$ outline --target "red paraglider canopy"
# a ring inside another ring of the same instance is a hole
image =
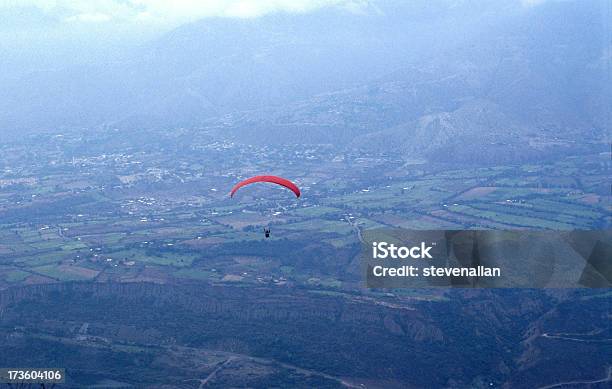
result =
[[[258,176],[255,176],[244,180],[238,183],[232,188],[230,194],[232,198],[236,191],[242,187],[253,183],[262,182],[267,182],[276,184],[287,188],[290,190],[299,198],[301,194],[300,190],[295,184],[288,180],[281,177],[269,175],[262,175]]]

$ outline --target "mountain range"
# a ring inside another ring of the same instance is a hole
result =
[[[34,71],[0,85],[0,136],[7,137],[19,133],[73,128],[97,130],[114,127],[127,131],[134,128],[222,127],[221,135],[257,142],[333,143],[380,152],[396,152],[430,158],[452,154],[468,161],[476,152],[486,160],[513,159],[520,149],[524,159],[556,154],[567,149],[590,150],[610,140],[612,95],[609,7],[605,1],[550,1],[527,7],[515,1],[477,3],[461,1],[423,2],[378,1],[366,2],[356,9],[334,7],[303,14],[274,14],[250,19],[208,18],[182,26],[111,61]]]

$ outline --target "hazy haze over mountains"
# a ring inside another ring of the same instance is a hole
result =
[[[80,23],[63,29],[65,39],[58,47],[44,47],[44,41],[18,47],[2,27],[7,74],[0,80],[0,134],[61,128],[196,128],[223,122],[223,134],[282,142],[339,142],[380,151],[389,148],[389,136],[399,139],[392,147],[426,156],[457,145],[503,145],[505,149],[532,147],[535,153],[550,149],[549,140],[584,139],[599,144],[610,137],[609,106],[612,106],[610,55],[610,5],[605,1],[494,2],[438,1],[305,2],[292,8],[280,1],[278,8],[200,10],[203,17],[162,34],[146,23],[129,27],[123,19],[121,28],[111,32],[111,21],[88,14],[65,16],[62,24],[80,15]],[[28,60],[40,59],[40,67]]]

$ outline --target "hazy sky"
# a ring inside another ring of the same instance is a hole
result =
[[[338,6],[357,10],[362,6],[367,5],[369,0],[0,0],[0,54],[11,56],[29,56],[33,53],[44,61],[41,56],[52,57],[78,57],[84,55],[89,56],[90,46],[96,46],[97,52],[109,45],[118,47],[138,44],[183,24],[207,17],[234,17],[249,18],[276,12],[286,12],[291,13],[312,11],[327,6]],[[0,58],[0,64],[8,59]]]
[[[358,13],[369,6],[376,8],[376,2],[393,0],[0,0],[0,64],[4,69],[4,74],[0,74],[0,81],[4,77],[38,68],[50,68],[69,64],[94,61],[98,58],[105,58],[109,60],[134,46],[139,45],[183,24],[207,17],[234,17],[249,18],[276,12],[301,13],[331,6],[342,7]],[[519,7],[536,5],[546,0],[514,0]],[[455,0],[439,0],[440,4],[448,4]],[[394,0],[399,2],[416,0]]]
[[[91,23],[118,22],[151,23],[166,25],[175,25],[210,16],[235,17],[255,17],[268,13],[281,11],[288,12],[305,12],[329,5],[356,7],[368,2],[364,0],[175,0],[171,1],[167,0],[0,0],[0,9],[5,17],[25,18],[29,14],[44,18],[48,21]]]
[[[106,23],[111,22],[150,23],[164,25],[177,25],[210,16],[233,17],[255,17],[274,12],[305,12],[330,5],[350,7],[355,9],[375,1],[369,0],[0,0],[0,25],[14,18],[24,23],[44,20],[48,22],[87,23]],[[517,0],[517,4],[528,6],[537,5],[545,0]]]

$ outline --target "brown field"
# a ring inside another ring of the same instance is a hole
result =
[[[580,199],[581,202],[591,205],[595,205],[599,203],[600,201],[600,196],[599,196],[595,194],[590,194],[586,195],[581,198]]]
[[[91,279],[96,277],[99,273],[99,271],[91,269],[78,266],[70,265],[59,265],[58,270],[64,273],[74,275],[80,278],[87,279]]]
[[[120,282],[142,282],[151,283],[162,284],[166,284],[167,280],[163,278],[150,277],[141,275],[139,275],[134,277],[130,277],[120,278]]]
[[[471,189],[470,189],[463,193],[458,196],[457,199],[466,200],[471,200],[479,198],[487,195],[494,192],[497,188],[498,187],[475,187]]]
[[[51,278],[40,275],[33,275],[26,278],[23,283],[25,285],[30,285],[39,284],[50,283],[57,282]]]
[[[208,237],[204,237],[201,239],[192,239],[184,241],[181,243],[189,246],[191,247],[198,248],[200,248],[205,247],[211,245],[224,243],[227,240],[224,238],[215,236],[212,236]]]
[[[222,281],[234,282],[241,281],[244,277],[237,275],[228,274],[223,277]]]

